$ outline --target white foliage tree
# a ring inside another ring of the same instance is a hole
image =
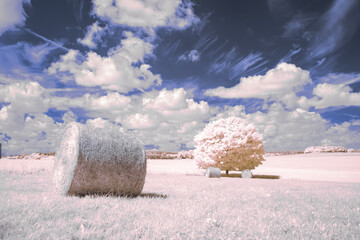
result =
[[[241,171],[247,169],[254,169],[264,160],[263,156],[264,152],[263,146],[262,135],[257,132],[255,126],[249,123],[244,119],[234,117],[230,117],[225,119],[220,119],[209,123],[194,139],[196,149],[194,151],[194,158],[199,168],[217,167],[227,172],[230,171]]]

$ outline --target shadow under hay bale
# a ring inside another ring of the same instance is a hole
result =
[[[252,178],[261,179],[280,179],[280,176],[276,175],[256,175],[256,174],[252,176]],[[231,173],[227,175],[228,174],[223,173],[222,175],[221,173],[221,177],[236,178],[242,178],[241,173]]]
[[[136,196],[140,194],[144,186],[146,173],[146,159],[144,147],[140,141],[135,138],[113,130],[90,127],[77,123],[70,123],[66,128],[56,155],[54,166],[54,174],[53,178],[57,192],[62,195],[82,195],[97,194],[101,195],[109,193],[120,196]]]
[[[115,192],[96,192],[98,193],[93,193],[69,194],[69,196],[74,196],[82,198],[85,197],[97,198],[100,197],[109,197],[128,198],[156,198],[167,199],[168,196],[166,194],[150,193],[142,193],[138,195],[120,194],[119,194]]]

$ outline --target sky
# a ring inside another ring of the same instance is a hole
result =
[[[194,148],[193,138],[211,121],[232,116],[244,118],[254,125],[263,136],[265,151],[303,151],[306,147],[326,144],[360,149],[360,0],[226,0],[40,0],[0,0],[0,141],[3,153],[8,155],[38,152],[55,152],[66,124],[75,121],[96,127],[109,128],[136,136],[142,140],[147,149],[157,149],[165,151],[176,151]]]

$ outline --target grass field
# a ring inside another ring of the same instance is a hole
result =
[[[291,179],[317,181],[344,182],[360,182],[360,153],[317,153],[313,154],[300,154],[281,156],[266,156],[264,163],[252,171],[258,176],[265,176],[276,177],[282,179]],[[153,174],[175,174],[198,175],[203,175],[205,171],[198,169],[193,159],[174,159],[168,160],[160,159],[156,160],[150,159],[147,165],[147,172]],[[51,173],[52,171],[54,156],[43,156],[41,160],[33,159],[21,160],[23,159],[0,159],[0,171],[14,172],[19,173],[23,172],[28,173],[46,172]]]
[[[360,183],[344,183],[284,180],[227,178],[213,179],[199,176],[148,174],[142,196],[135,198],[125,198],[106,196],[66,197],[56,196],[52,190],[51,175],[45,172],[30,174],[9,173],[2,170],[0,177],[0,239],[199,239],[360,239]]]
[[[309,154],[266,157],[265,163],[253,171],[257,179],[247,179],[224,177],[217,179],[210,179],[203,176],[192,160],[149,160],[145,186],[142,195],[136,198],[125,198],[110,196],[63,197],[54,194],[51,176],[53,161],[51,156],[40,160],[30,159],[24,160],[0,159],[0,239],[188,239],[360,239],[360,154]]]

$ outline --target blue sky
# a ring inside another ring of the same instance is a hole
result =
[[[360,149],[360,0],[277,0],[239,1],[193,0],[113,0],[2,0],[0,4],[0,138],[5,154],[12,154],[55,151],[60,140],[64,127],[68,122],[75,121],[98,127],[106,127],[138,136],[148,148],[173,151],[193,148],[193,138],[209,121],[230,116],[242,117],[253,123],[263,135],[266,151],[304,150],[308,146],[327,144]]]

